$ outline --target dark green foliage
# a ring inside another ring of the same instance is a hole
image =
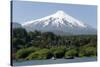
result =
[[[57,50],[53,52],[55,58],[62,58],[64,55],[64,51],[62,50]]]
[[[25,29],[21,28],[15,28],[17,29],[13,29],[12,32],[12,46],[13,54],[14,58],[21,59],[25,59],[25,58],[29,60],[34,59],[50,59],[52,56],[56,58],[61,58],[66,57],[64,58],[71,57],[86,57],[97,56],[97,36],[95,35],[74,35],[64,36],[56,35],[50,32],[39,32],[41,31],[27,32]]]
[[[71,49],[65,52],[65,56],[63,57],[67,58],[72,57],[76,57],[77,55],[77,50],[75,49]]]
[[[79,55],[80,57],[87,56],[87,57],[92,56],[97,56],[97,51],[96,47],[90,47],[92,46],[88,47],[89,46],[83,46],[80,50]]]
[[[12,43],[13,45],[12,46],[17,49],[23,48],[25,46],[25,42],[24,39],[14,38],[12,39]]]
[[[16,28],[12,30],[12,44],[14,51],[18,51],[17,50],[28,46],[28,43],[30,39],[28,35],[26,30],[22,28]],[[25,44],[26,44],[26,45],[25,46]]]
[[[28,35],[27,34],[26,30],[22,28],[16,28],[14,29],[13,30],[13,37],[24,38],[24,36]]]
[[[38,59],[38,60],[43,59],[50,59],[52,56],[51,52],[47,49],[40,49],[42,50],[37,50],[37,51],[32,53],[26,58],[27,60]]]
[[[16,57],[17,59],[21,58],[25,58],[31,53],[37,51],[35,50],[39,50],[39,48],[31,47],[27,48],[19,49],[16,53]]]
[[[52,48],[50,49],[53,54],[54,57],[57,58],[62,58],[64,55],[66,49],[63,47],[59,47],[55,48]]]

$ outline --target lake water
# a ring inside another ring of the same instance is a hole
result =
[[[50,64],[54,64],[67,63],[73,63],[80,62],[84,62],[97,61],[97,58],[95,57],[83,57],[85,58],[81,58],[67,59],[60,59],[52,60],[54,59],[42,60],[37,60],[25,61],[21,61],[17,62],[19,61],[14,61],[13,64],[15,66],[20,66],[33,65],[39,65]]]

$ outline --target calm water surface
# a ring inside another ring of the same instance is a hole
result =
[[[97,58],[95,57],[83,57],[85,58],[81,58],[69,59],[60,59],[52,60],[54,59],[42,60],[38,60],[24,61],[18,61],[20,62],[16,61],[13,61],[13,65],[16,66],[20,66],[33,65],[38,65],[49,64],[53,64],[66,63],[73,63],[80,62],[84,62],[97,61]]]

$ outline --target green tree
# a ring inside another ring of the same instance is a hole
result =
[[[77,56],[77,50],[75,49],[71,49],[65,52],[65,56],[63,57],[68,58]]]
[[[25,48],[21,49],[16,52],[16,58],[18,59],[25,58],[31,53],[37,51],[35,50],[39,50],[39,48],[33,47],[28,47],[30,48]]]
[[[50,49],[40,49],[42,50],[37,50],[37,51],[32,53],[26,58],[27,60],[38,59],[38,60],[43,59],[50,59],[52,57],[52,53],[48,50]]]

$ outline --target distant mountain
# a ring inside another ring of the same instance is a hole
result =
[[[12,28],[21,28],[22,27],[21,24],[17,23],[13,22],[15,23],[12,23]]]
[[[82,34],[96,34],[96,29],[93,28],[89,25],[78,20],[67,14],[63,11],[57,11],[57,12],[49,16],[47,16],[43,18],[35,20],[29,21],[21,25],[28,31],[32,31],[37,30],[43,32],[52,32],[56,34],[64,35],[71,34],[77,35]]]

